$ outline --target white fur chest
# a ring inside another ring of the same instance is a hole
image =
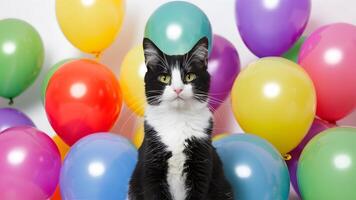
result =
[[[174,110],[158,108],[149,105],[146,110],[146,120],[157,132],[162,142],[167,146],[167,150],[172,152],[172,156],[168,161],[168,166],[167,181],[169,185],[170,192],[175,200],[184,200],[186,196],[186,191],[185,182],[186,176],[183,172],[186,157],[184,153],[186,139],[193,138],[191,137],[202,138],[207,137],[205,131],[209,126],[209,121],[212,115],[208,108],[204,109],[188,111],[181,111],[181,112]]]

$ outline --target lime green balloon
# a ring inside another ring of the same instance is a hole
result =
[[[210,22],[205,13],[199,8],[191,3],[180,1],[174,1],[161,5],[150,17],[146,25],[145,32],[145,36],[154,42],[165,54],[172,55],[181,55],[187,53],[202,37],[207,37],[209,41],[209,53],[212,45],[212,30]]]
[[[58,69],[59,68],[66,63],[72,61],[76,59],[65,59],[58,62],[54,65],[51,68],[47,73],[44,79],[43,80],[41,88],[41,93],[42,103],[44,103],[46,90],[48,85],[49,81],[53,75]]]
[[[19,95],[32,84],[37,77],[42,67],[44,56],[44,47],[40,35],[31,25],[24,21],[16,19],[4,19],[0,21],[0,96],[11,99]]]
[[[294,44],[292,48],[291,48],[285,53],[284,53],[282,57],[286,58],[287,59],[297,63],[298,59],[298,54],[299,56],[300,49],[304,42],[306,38],[307,37],[303,36],[301,37],[300,37],[298,41]]]
[[[332,128],[321,133],[310,141],[304,149],[300,158],[297,172],[299,189],[303,200],[349,200],[356,199],[356,128]]]

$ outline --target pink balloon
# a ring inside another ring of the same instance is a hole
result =
[[[314,83],[317,95],[317,115],[321,118],[328,121],[333,122],[341,119],[353,111],[356,105],[356,31],[356,26],[344,23],[334,23],[320,28],[311,34],[304,43],[301,49],[298,62],[307,72],[310,76]]]
[[[54,192],[58,183],[61,164],[61,160],[59,151],[56,145],[48,135],[32,127],[16,127],[14,128],[9,128],[0,134],[0,199],[23,200],[44,200],[49,198]]]

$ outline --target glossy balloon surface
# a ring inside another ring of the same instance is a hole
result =
[[[235,200],[247,200],[256,199],[274,200],[278,199],[283,200],[287,200],[289,192],[289,176],[287,167],[283,159],[277,150],[265,140],[254,135],[248,134],[232,134],[214,142],[213,144],[215,147],[223,163],[225,175],[229,181],[233,189]]]
[[[232,108],[236,119],[244,131],[260,136],[271,143],[283,154],[287,153],[297,146],[309,130],[311,124],[315,116],[316,102],[316,97],[313,84],[307,73],[297,64],[284,58],[272,57],[260,59],[248,65],[246,69],[241,72],[235,82],[232,92]]]
[[[62,196],[64,200],[79,199],[98,199],[102,200],[107,199],[126,199],[128,190],[129,180],[136,164],[137,154],[136,148],[126,139],[118,135],[98,133],[86,137],[82,139],[72,147],[65,160],[61,171],[60,186]]]
[[[44,47],[40,35],[33,26],[24,21],[17,19],[4,19],[0,21],[0,96],[9,99],[16,97],[29,87],[35,80],[39,74],[41,70],[44,59]]]
[[[237,26],[242,39],[251,52],[259,57],[274,56],[279,56],[289,50],[302,34],[308,22],[311,10],[311,1],[309,0],[236,0],[235,10]]]
[[[59,152],[54,142],[44,133],[32,127],[14,127],[6,130],[0,134],[0,185],[0,199],[22,200],[26,199],[31,200],[48,199],[53,194],[58,183],[61,164]]]
[[[78,140],[86,135],[100,131],[106,131],[110,130],[116,121],[120,112],[122,101],[121,92],[118,81],[112,72],[105,66],[95,61],[84,59],[69,62],[63,65],[52,77],[48,85],[46,92],[45,107],[48,119],[56,133],[70,146]]]
[[[229,95],[233,85],[235,79],[240,71],[240,61],[238,53],[236,49],[233,44],[223,37],[218,35],[214,35],[213,40],[213,44],[212,51],[209,57],[208,62],[208,71],[210,75],[209,105],[213,109],[211,110],[216,110],[220,105]]]
[[[303,139],[298,145],[298,146],[288,153],[291,157],[291,159],[286,161],[289,170],[292,186],[293,186],[295,191],[300,195],[297,179],[297,171],[300,155],[307,144],[311,139],[320,133],[327,129],[334,127],[335,125],[329,123],[325,121],[323,121],[319,119],[314,119],[313,123],[309,130],[307,134]]]
[[[297,175],[298,177],[298,183],[302,199],[308,200],[321,199],[325,200],[344,199],[356,199],[356,191],[354,186],[356,185],[356,168],[355,164],[356,156],[356,128],[341,128],[334,128],[324,131],[312,139],[306,146],[301,155],[299,162]]]
[[[53,75],[61,66],[70,61],[75,60],[73,59],[65,59],[63,60],[62,60],[53,65],[47,73],[44,79],[43,80],[41,88],[41,94],[42,102],[44,103],[46,92],[49,81]]]
[[[312,33],[307,39],[302,46],[298,60],[298,62],[306,71],[314,82],[317,96],[317,115],[323,119],[331,122],[335,122],[343,118],[349,114],[355,109],[356,103],[356,81],[355,77],[356,71],[356,58],[355,54],[356,50],[356,26],[344,23],[336,23],[321,27]]]
[[[16,109],[12,108],[0,108],[0,134],[3,130],[4,131],[9,128],[20,126],[30,126],[35,127],[35,125],[30,118],[20,111]]]
[[[169,55],[182,55],[190,51],[199,40],[204,37],[207,37],[209,41],[209,51],[211,50],[212,44],[212,30],[210,22],[205,13],[198,7],[190,3],[182,1],[171,1],[159,7],[150,17],[147,22],[145,30],[145,37],[150,39],[165,53]]]
[[[306,39],[306,37],[305,36],[301,36],[298,40],[287,52],[283,54],[283,57],[287,59],[297,63],[298,62],[298,58],[301,48],[301,47],[305,41]]]
[[[72,44],[81,50],[87,53],[95,54],[97,55],[112,44],[121,28],[123,22],[125,11],[125,1],[123,0],[56,0],[56,13],[57,19],[63,33]]]
[[[123,93],[123,98],[125,102],[129,109],[138,115],[143,117],[146,104],[145,90],[144,85],[144,77],[147,70],[145,63],[144,53],[142,45],[138,45],[129,51],[124,58],[123,62],[120,69],[120,76],[119,80]]]

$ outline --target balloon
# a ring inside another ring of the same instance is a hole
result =
[[[287,59],[297,63],[298,61],[298,57],[301,47],[304,42],[306,38],[307,37],[303,36],[299,38],[298,41],[294,44],[292,48],[290,48],[287,52],[283,54],[283,57]]]
[[[98,55],[99,54],[113,43],[117,35],[121,28],[125,11],[125,0],[75,0],[56,0],[56,13],[57,19],[63,33],[72,44],[84,52]]]
[[[232,186],[235,200],[255,200],[259,199],[270,200],[275,200],[277,199],[284,200],[288,199],[290,184],[288,170],[286,165],[283,159],[276,149],[266,141],[256,136],[249,134],[233,134],[212,143],[216,149],[218,154],[222,161],[225,175]]]
[[[314,88],[312,82],[304,70],[297,64],[283,58],[269,57],[264,58],[252,63],[243,71],[240,74],[236,80],[232,92],[232,106],[235,117],[244,131],[258,135],[267,140],[271,143],[283,154],[287,153],[299,144],[309,129],[315,115],[316,100]]]
[[[281,55],[293,46],[303,32],[305,28],[311,12],[311,0],[300,0],[294,1],[290,0],[286,1],[278,0],[236,0],[235,10],[237,26],[242,39],[251,52],[260,57],[273,56],[277,56]]]
[[[215,135],[212,139],[212,141],[217,141],[222,139],[230,135],[231,134],[224,133],[220,133],[222,134]]]
[[[35,127],[35,125],[29,117],[28,117],[23,113],[15,109],[11,108],[0,108],[0,133],[9,128],[20,126],[30,126]]]
[[[20,94],[32,84],[37,77],[42,67],[44,56],[44,47],[40,36],[34,27],[24,21],[16,19],[4,19],[0,21],[0,92],[0,96],[7,98],[11,100]]]
[[[207,37],[209,41],[209,53],[212,46],[212,30],[210,22],[205,13],[199,8],[191,3],[180,1],[173,1],[164,4],[157,9],[150,17],[147,22],[145,29],[145,37],[153,41],[165,54],[172,55],[181,55],[186,53],[191,50],[198,41],[203,37]]]
[[[297,175],[299,188],[301,193],[302,199],[307,200],[321,199],[326,200],[345,199],[356,199],[356,193],[355,187],[356,183],[356,169],[355,165],[356,155],[356,128],[333,128],[325,131],[314,137],[306,146],[302,153],[299,161]]]
[[[121,136],[110,134],[103,134],[93,134],[82,139],[71,148],[64,162],[61,172],[60,183],[61,193],[64,200],[77,199],[120,199],[125,200],[127,195],[129,180],[136,164],[137,154],[137,150],[128,140]]]
[[[65,64],[53,75],[47,87],[45,103],[45,108],[49,121],[53,128],[65,143],[71,146],[78,140],[86,135],[100,131],[107,131],[111,129],[118,117],[121,107],[121,91],[117,80],[112,72],[105,66],[94,61],[86,59],[79,59],[81,60],[72,61]]]
[[[214,38],[214,42],[212,52],[209,58],[208,70],[211,76],[211,80],[209,105],[214,111],[224,101],[229,94],[235,79],[240,70],[240,60],[237,51],[231,43],[221,36],[215,35]],[[126,104],[129,108],[139,116],[143,116],[146,104],[145,90],[144,85],[144,77],[147,70],[146,68],[143,49],[142,45],[138,45],[129,51],[125,57],[121,66],[120,79],[120,83],[123,93],[123,97]]]
[[[53,140],[57,146],[59,150],[61,157],[62,162],[70,149],[70,147],[57,135],[55,136],[54,136]]]
[[[120,78],[119,76],[120,83],[123,93],[123,98],[125,102],[129,109],[138,115],[143,117],[146,104],[145,90],[144,85],[144,77],[147,70],[145,63],[144,54],[142,45],[139,45],[130,50],[126,55],[121,66],[120,70]]]
[[[0,199],[22,200],[24,199],[31,200],[48,199],[54,192],[58,182],[61,164],[59,152],[54,142],[44,133],[32,127],[16,127],[14,128],[10,128],[1,133],[0,138],[0,178]]]
[[[53,75],[58,69],[60,67],[64,64],[70,61],[72,61],[75,59],[66,59],[58,62],[53,66],[51,68],[47,73],[42,83],[41,90],[41,94],[42,102],[44,103],[46,91],[48,84],[49,81]]]
[[[51,200],[62,200],[61,194],[60,193],[60,189],[58,185],[57,187],[54,194],[51,198]]]
[[[328,121],[333,122],[341,119],[353,111],[356,105],[356,81],[355,77],[356,71],[355,62],[356,64],[356,58],[355,54],[356,50],[356,26],[344,23],[336,23],[319,28],[309,36],[303,45],[299,57],[298,62],[307,72],[313,81],[316,89],[317,97],[317,115],[321,118]]]
[[[227,97],[230,93],[233,83],[237,76],[240,71],[240,61],[238,53],[235,48],[234,45],[224,38],[218,35],[214,35],[212,51],[209,58],[208,70],[211,76],[210,81],[209,100],[209,104],[212,110],[216,110],[219,106]]]
[[[323,131],[334,126],[333,124],[329,124],[328,122],[320,120],[316,118],[315,118],[312,125],[309,130],[307,134],[296,148],[292,150],[289,154],[291,157],[291,159],[286,161],[288,167],[292,185],[297,194],[301,195],[300,194],[297,182],[297,171],[298,163],[300,156],[301,153],[304,148],[311,139]]]
[[[142,124],[136,131],[133,137],[132,141],[134,145],[137,149],[139,149],[143,142],[144,138],[144,127]]]
[[[60,153],[61,159],[63,161],[68,152],[70,148],[67,144],[65,144],[61,138],[57,135],[55,136],[54,136],[53,140],[56,144],[58,148]],[[51,200],[61,200],[62,198],[60,192],[60,190],[59,185],[58,185],[52,197],[51,196]]]

